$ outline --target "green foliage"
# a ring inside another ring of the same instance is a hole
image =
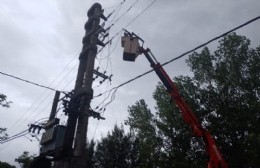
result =
[[[34,155],[30,155],[28,151],[24,151],[22,155],[15,159],[15,162],[18,162],[21,166],[23,168],[29,168],[30,163],[32,162],[35,157]]]
[[[10,107],[10,103],[12,103],[11,101],[7,101],[7,96],[3,94],[0,93],[0,106],[5,107],[3,108],[7,108]],[[0,142],[4,140],[8,137],[8,134],[6,132],[6,128],[1,128],[0,126]]]
[[[139,141],[140,149],[140,167],[157,167],[155,166],[159,164],[159,157],[156,150],[159,145],[158,139],[156,135],[156,131],[154,119],[154,116],[148,108],[144,100],[139,100],[141,101],[136,102],[136,104],[128,108],[129,115],[128,120],[125,121],[125,124],[129,125],[131,130],[131,133],[135,134]]]
[[[5,162],[1,162],[0,160],[0,168],[16,168],[16,167],[9,164]]]
[[[93,168],[95,164],[96,160],[95,159],[95,155],[94,157],[95,153],[95,143],[93,139],[89,142],[87,142],[86,151],[86,155],[87,161],[86,165],[88,165],[88,168]]]
[[[218,48],[212,55],[208,48],[204,48],[201,52],[192,54],[189,58],[188,63],[194,73],[194,77],[192,80],[199,84],[198,91],[193,93],[197,96],[197,101],[192,103],[201,107],[196,109],[196,111],[202,111],[208,128],[216,137],[219,145],[225,157],[228,160],[230,167],[259,167],[260,165],[259,159],[260,149],[258,144],[260,144],[259,138],[260,98],[260,51],[258,46],[256,49],[249,48],[250,40],[242,36],[239,36],[234,33],[222,39]]]
[[[95,154],[96,164],[95,162],[95,167],[101,168],[105,167],[107,168],[122,167],[127,168],[134,167],[136,166],[138,161],[136,156],[138,155],[137,151],[136,140],[132,138],[130,134],[125,134],[124,131],[123,127],[119,128],[118,126],[115,126],[113,131],[110,133],[108,133],[107,137],[101,139],[101,141],[97,143],[97,145]]]
[[[186,167],[201,167],[201,162],[205,162],[204,150],[201,148],[201,144],[196,142],[196,139],[192,137],[190,129],[184,122],[181,114],[175,104],[167,93],[163,85],[159,83],[155,91],[153,96],[156,101],[157,106],[156,107],[156,126],[159,136],[161,140],[161,144],[164,150],[160,150],[161,158],[163,158],[161,167],[179,167],[177,168]],[[174,80],[181,86],[180,90],[184,97],[188,90],[192,90],[195,88],[191,85],[187,86],[183,85],[179,77]],[[188,98],[193,96],[189,94]],[[184,92],[184,88],[186,89]]]
[[[243,36],[239,36],[234,33],[227,36],[220,41],[218,49],[213,53],[206,47],[200,53],[194,52],[187,61],[195,77],[187,77],[181,76],[174,79],[180,90],[181,94],[186,100],[203,126],[210,130],[216,139],[218,145],[231,167],[259,167],[259,138],[260,86],[260,47],[253,49],[249,47],[250,41]],[[162,84],[159,84],[154,93],[154,98],[156,101],[156,113],[153,115],[142,100],[137,103],[129,109],[129,117],[128,121],[130,128],[136,132],[137,137],[141,137],[154,138],[156,146],[150,145],[150,153],[157,153],[161,159],[158,163],[160,167],[201,167],[206,165],[206,159],[204,146],[201,142],[201,139],[191,137],[191,132],[185,123],[183,122],[181,114],[178,109],[167,94]],[[153,129],[146,129],[152,126]],[[150,162],[148,156],[147,160]],[[155,132],[150,130],[156,130]]]
[[[10,107],[10,103],[13,103],[11,101],[7,101],[7,96],[3,94],[0,93],[0,106],[7,108]]]
[[[7,129],[5,128],[0,128],[0,142],[7,139],[8,135],[6,132]]]
[[[207,47],[199,52],[195,52],[188,58],[187,62],[194,74],[192,77],[184,76],[175,77],[174,80],[179,89],[181,94],[193,110],[203,127],[209,130],[215,139],[217,144],[228,163],[230,168],[256,168],[260,167],[260,103],[260,47],[250,48],[250,41],[246,38],[233,33],[225,37],[219,42],[219,46],[215,52],[211,52]],[[183,121],[182,116],[171,97],[167,94],[163,85],[159,83],[153,95],[156,102],[155,113],[151,112],[144,100],[140,100],[128,108],[129,116],[125,122],[130,128],[130,133],[125,133],[123,127],[119,128],[115,126],[114,130],[98,142],[96,148],[94,142],[91,142],[88,147],[88,154],[91,167],[136,167],[140,168],[153,167],[169,167],[184,168],[191,167],[195,168],[206,167],[207,163],[207,159],[205,151],[205,146],[202,139],[193,137],[189,126]]]

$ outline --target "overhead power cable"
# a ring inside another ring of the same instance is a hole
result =
[[[50,87],[39,84],[25,79],[23,79],[19,77],[12,75],[2,72],[0,72],[0,74],[13,78],[27,83],[40,87],[54,91],[59,91],[55,89]]]
[[[181,58],[190,53],[194,52],[194,51],[207,45],[214,41],[215,41],[229,34],[230,33],[239,29],[259,19],[260,19],[260,16],[259,16],[257,17],[256,17],[246,22],[245,23],[238,26],[218,36],[217,36],[214,38],[196,47],[195,48],[188,51],[184,53],[179,56],[172,59],[162,64],[162,66],[164,66],[176,60]]]
[[[11,141],[15,139],[25,135],[29,133],[28,130],[28,129],[25,130],[20,132],[10,137],[8,137],[0,142],[2,143],[0,144],[3,144],[7,142]]]
[[[123,31],[125,29],[130,25],[139,17],[153,5],[157,0],[154,0],[149,4],[138,14],[126,24],[123,28],[123,29],[122,29],[113,35],[110,40],[109,40],[105,43],[107,44],[111,43],[114,39],[116,37],[122,33]],[[132,7],[131,5],[126,12],[126,13],[130,11],[129,10],[135,5],[134,3]],[[106,29],[110,29],[113,25],[114,27],[116,23],[112,24]],[[102,47],[98,52],[99,53],[106,47]],[[120,16],[120,20],[125,14],[124,12],[124,14]],[[137,0],[136,4],[138,2]]]
[[[124,28],[126,28],[131,24],[139,17],[147,10],[158,0],[154,0],[145,8],[137,15],[126,25],[125,26]]]
[[[0,140],[0,144],[3,144],[13,140],[24,136],[30,133],[29,130],[30,129],[26,129],[22,131],[21,131],[18,133],[14,135],[6,137],[6,139],[3,139],[1,142]],[[38,124],[40,125],[44,123],[45,123],[46,119],[48,120],[48,116],[47,118],[42,118],[34,122],[34,124]],[[4,148],[0,149],[1,150]]]
[[[112,23],[110,27],[111,28],[113,26],[127,14],[139,1],[140,0],[136,0],[127,10],[116,19],[111,20],[115,23]]]
[[[215,41],[227,35],[232,32],[237,30],[259,19],[260,19],[260,16],[258,16],[230,30],[218,36],[217,36],[206,42],[201,44],[198,46],[186,52],[160,65],[163,66],[164,66],[185,56],[207,45],[214,41]],[[122,83],[115,87],[105,92],[99,94],[93,97],[95,98],[103,95],[114,90],[114,92],[118,90],[117,89],[138,79],[154,71],[154,69],[149,70],[127,81]]]

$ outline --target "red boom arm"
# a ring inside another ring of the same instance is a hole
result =
[[[192,130],[193,135],[197,137],[202,137],[205,143],[206,147],[206,151],[209,158],[208,164],[208,168],[228,168],[227,162],[223,159],[222,155],[218,149],[216,145],[215,141],[207,130],[204,129],[198,121],[191,109],[184,100],[179,93],[178,89],[174,83],[170,78],[161,65],[155,59],[155,61],[151,58],[149,49],[145,49],[141,47],[139,47],[139,52],[144,54],[159,77],[166,88],[172,99],[174,100],[181,112],[184,120],[187,124],[189,124]]]

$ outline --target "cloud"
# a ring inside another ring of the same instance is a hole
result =
[[[84,25],[87,20],[87,11],[94,1],[71,1],[67,0],[59,1],[48,0],[39,2],[28,0],[23,1],[11,0],[2,2],[0,8],[0,70],[42,84],[68,91],[74,87],[74,80],[77,72],[78,58],[82,48],[82,39],[85,33]],[[133,31],[145,40],[145,47],[149,47],[160,62],[165,62],[232,28],[243,23],[248,20],[259,15],[260,1],[256,0],[244,1],[245,0],[229,1],[198,0],[174,1],[166,0],[157,2],[127,27],[128,31]],[[7,127],[13,134],[20,130],[27,128],[27,124],[49,115],[54,93],[4,76],[0,76],[0,91],[6,94],[14,102],[9,109],[0,109],[1,119],[1,126]],[[108,106],[104,114],[106,121],[100,121],[96,130],[96,122],[92,118],[89,125],[89,137],[105,135],[107,131],[113,128],[114,124],[123,122],[127,116],[127,107],[133,104],[140,99],[144,98],[151,108],[155,105],[152,94],[159,80],[154,72],[119,89],[116,95],[116,99]],[[144,56],[139,56],[135,62],[123,62],[122,57],[123,50],[120,46],[120,36],[115,38],[112,44],[99,54],[98,58],[105,57],[96,62],[96,67],[100,66],[101,70],[113,75],[112,84],[107,83],[95,88],[94,93],[99,94],[150,69],[150,66]],[[139,2],[120,19],[110,30],[110,39],[144,9],[152,1],[148,0],[138,1],[126,1],[118,14],[114,13],[115,18],[121,16],[133,3]],[[25,150],[30,150],[34,153],[38,153],[38,143],[30,143],[25,137],[14,141],[4,149],[0,151],[0,159],[12,163],[13,159],[19,155]],[[179,75],[190,75],[189,67],[185,63],[185,57],[164,67],[171,77]],[[250,38],[253,46],[259,45],[260,35],[258,28],[260,24],[258,21],[236,32]],[[106,14],[111,12],[123,1],[119,0],[108,1],[99,0],[105,9]],[[93,108],[102,101],[104,97],[92,100]],[[210,45],[211,49],[217,46],[217,41]],[[106,26],[111,25],[107,21]],[[99,82],[97,78],[95,85]],[[110,51],[111,55],[107,56]]]

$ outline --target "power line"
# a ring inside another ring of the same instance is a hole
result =
[[[110,93],[106,96],[105,97],[102,102],[97,105],[96,109],[98,109],[104,112],[106,108],[115,98],[115,94],[117,90],[117,87],[114,88],[105,92],[104,93],[104,94],[109,92]],[[113,40],[123,32],[124,28],[125,28],[129,26],[131,24],[147,10],[158,0],[154,0],[138,14],[131,20],[125,25],[123,29],[117,32],[106,44],[110,44]],[[128,12],[140,1],[138,0],[136,0],[135,3],[132,4],[121,16],[116,19],[115,23],[111,24],[108,29],[109,29],[113,26]],[[112,50],[105,58],[110,56],[113,52],[117,45],[119,40],[119,38],[118,38],[115,46]],[[107,102],[106,103],[104,102],[108,99],[109,99],[111,92],[112,94],[110,100]],[[98,53],[102,51],[106,47],[102,47],[98,52]],[[102,107],[99,107],[104,103],[105,103]],[[102,95],[97,96],[98,97]]]
[[[4,75],[5,76],[6,76],[19,80],[33,85],[47,89],[54,91],[59,91],[55,89],[50,87],[39,84],[25,79],[23,79],[19,77],[12,75],[2,72],[0,72],[0,74]]]
[[[111,24],[110,28],[115,25],[118,21],[124,17],[124,15],[125,15],[136,5],[139,1],[140,0],[136,0],[122,15],[121,13],[121,17],[120,15],[117,19],[113,19],[114,23]],[[115,21],[114,22],[114,20],[115,20]]]
[[[16,127],[17,126],[18,128],[18,122],[21,126],[21,124],[27,120],[28,120],[27,116],[32,113],[29,112],[32,111],[36,111],[40,106],[41,105],[48,99],[53,90],[52,89],[50,93],[49,91],[48,93],[43,99],[42,97],[46,92],[47,91],[43,91],[30,106],[26,112],[27,113],[21,113],[21,114],[18,120],[13,122],[15,124],[11,124],[13,125],[9,131]],[[57,87],[65,78],[72,70],[65,74],[65,75],[56,85],[55,83],[61,74],[65,72],[65,71],[71,64],[75,58],[72,58],[67,64],[56,76],[49,85],[49,87],[52,86],[53,88],[57,88]],[[22,117],[26,119],[23,122],[20,118]],[[41,99],[37,106],[35,104]],[[32,110],[34,106],[34,104],[36,108],[33,109],[35,110]],[[73,65],[73,67],[72,69],[75,67]],[[64,89],[65,88],[61,89],[64,90]]]
[[[12,75],[2,72],[1,74],[4,75],[8,76],[21,81],[25,82],[41,87],[48,89],[52,91],[56,91],[58,90],[54,89],[55,87],[53,88],[45,86],[42,85],[34,82],[28,81],[30,80],[23,79],[19,77]],[[115,23],[119,21],[122,17],[121,15],[120,17],[116,19]],[[120,5],[121,6],[124,4],[125,0],[121,2]],[[65,70],[68,66],[72,61],[72,59],[67,66],[66,64],[66,67],[64,68]],[[131,6],[126,13],[130,10],[130,8],[134,7],[132,6]],[[49,97],[50,93],[46,96]],[[47,106],[42,110],[43,111]],[[112,15],[113,11],[112,13],[109,15]],[[41,102],[42,103],[45,99]],[[65,71],[60,71],[63,72]],[[58,77],[60,74],[59,72],[59,74]],[[65,74],[65,76],[64,79],[66,76]],[[55,81],[57,78],[54,80]],[[25,119],[26,121],[26,118]]]
[[[13,126],[11,127],[9,131],[11,131],[20,126],[25,122],[29,120],[28,115],[32,115],[33,114],[29,112],[31,111],[34,111],[33,112],[40,108],[40,104],[41,105],[48,99],[51,94],[53,90],[51,90],[43,99],[42,97],[46,92],[45,90],[31,105],[28,109],[26,113],[22,113],[20,117],[17,117],[20,119],[16,121],[15,120]],[[75,58],[72,58],[62,70],[57,74],[55,78],[49,85],[49,86],[54,85],[53,86],[53,88],[57,88],[58,85],[66,78],[68,74],[72,72],[72,71],[75,66],[73,66],[69,72],[65,74],[65,76],[56,84],[55,83],[56,82],[58,78],[71,64]],[[35,103],[41,98],[42,98],[38,105],[36,107]],[[49,106],[46,105],[39,113],[40,113]],[[21,120],[21,117],[25,118],[23,119],[25,120]],[[62,90],[63,90],[66,88],[64,87]],[[33,109],[33,107],[35,107],[34,110]],[[35,117],[36,119],[36,115],[37,115],[36,113]]]
[[[123,30],[124,29],[128,27],[130,25],[139,17],[153,5],[157,0],[154,0],[138,14],[125,25],[121,30],[114,34],[116,35],[112,36],[110,40],[109,39],[107,43],[106,41],[106,44],[111,43],[114,39],[116,37],[121,34],[122,31],[123,33]],[[137,3],[139,2],[138,0],[128,8],[128,10],[119,17],[121,20],[122,16],[123,16],[128,12],[129,12],[132,7]],[[117,21],[109,26],[107,29],[110,29],[111,27],[116,26],[114,25],[118,22],[118,18]],[[105,47],[102,47],[98,52],[98,53],[102,51]]]
[[[25,82],[41,87],[48,89],[52,91],[57,91],[56,89],[46,86],[44,86],[40,84],[34,82],[28,81],[30,80],[23,79],[19,77],[12,75],[2,72],[0,72],[3,75],[7,75],[5,76],[11,77],[18,80]],[[41,103],[43,103],[43,101],[45,101],[48,96],[49,98],[50,92],[46,97]],[[125,2],[125,0],[121,2],[120,5],[121,7]],[[67,66],[66,64],[66,67],[63,69],[66,69],[69,65],[70,63],[71,65],[72,59]],[[65,71],[61,71],[58,76],[63,72]],[[70,72],[69,70],[69,73],[74,69],[72,68]],[[121,19],[122,18],[118,19],[117,20],[116,22]],[[24,122],[18,122],[22,124]],[[111,15],[112,15],[114,11],[110,14]],[[42,112],[47,106],[41,111]],[[56,81],[57,77],[56,78],[54,81]],[[63,79],[67,76],[66,74],[65,77]],[[69,84],[71,83],[70,81]],[[37,113],[36,115],[38,115]],[[66,86],[67,88],[67,85]],[[25,119],[26,121],[26,118]]]
[[[108,9],[110,9],[116,7],[123,4],[124,2],[125,4],[125,0],[121,1],[123,2],[115,3],[117,4],[110,6],[102,8],[107,10]]]
[[[125,28],[129,26],[131,24],[139,17],[147,10],[158,0],[154,0],[145,8],[135,17],[123,28]]]
[[[177,57],[174,58],[162,64],[162,66],[164,66],[176,60],[181,58],[190,53],[195,51],[196,50],[205,46],[212,42],[217,40],[222,37],[226,36],[228,34],[245,26],[259,19],[260,19],[260,16],[259,16],[257,17],[256,17],[246,22],[245,23],[238,26],[218,36],[198,46],[193,49],[186,52]]]
[[[29,129],[26,129],[14,135],[10,136],[9,136],[5,139],[0,142],[0,144],[3,144],[13,140],[24,136],[28,134],[29,134]],[[38,123],[39,125],[45,123],[45,120],[47,119],[48,121],[48,116],[47,118],[44,118],[42,118],[34,122],[34,124]],[[0,149],[1,150],[4,148]]]
[[[22,131],[21,132],[14,135],[10,137],[8,137],[0,142],[2,143],[0,144],[3,144],[7,142],[11,141],[15,139],[25,135],[29,133],[28,130],[29,129]]]
[[[258,16],[230,30],[220,35],[215,37],[208,41],[180,55],[160,65],[163,66],[164,66],[185,56],[205,46],[214,41],[218,40],[218,39],[223,37],[230,33],[239,29],[259,19],[260,19],[260,16]],[[112,91],[115,90],[114,92],[116,92],[118,88],[119,88],[136,80],[154,71],[154,69],[152,69],[150,70],[145,72],[127,81],[122,83],[115,87],[107,91],[102,93],[95,96],[94,97],[94,98],[102,96],[102,95]],[[111,103],[111,102],[112,101],[108,102]],[[114,96],[114,93],[113,94]]]

